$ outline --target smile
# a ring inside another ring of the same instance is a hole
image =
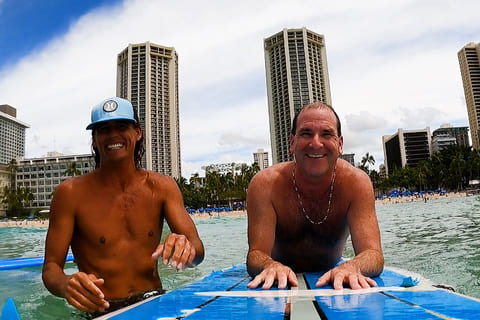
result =
[[[316,159],[325,157],[327,155],[325,154],[320,155],[314,154],[307,154],[307,157]]]
[[[109,145],[108,144],[107,149],[112,150],[114,150],[119,149],[123,147],[123,143],[116,143],[114,144]]]

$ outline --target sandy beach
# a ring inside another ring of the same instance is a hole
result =
[[[47,228],[49,223],[47,219],[10,219],[5,221],[4,220],[0,221],[0,228],[7,227],[28,227]],[[218,217],[241,217],[246,216],[246,211],[231,211],[229,212],[212,212],[211,214],[207,213],[196,213],[191,215],[193,220],[197,220],[210,219]]]
[[[415,202],[427,202],[433,200],[446,198],[451,197],[449,198],[458,197],[463,197],[467,196],[467,192],[449,192],[443,195],[435,193],[436,194],[426,194],[422,196],[412,196],[392,197],[388,197],[381,200],[376,200],[375,203],[377,205],[381,205],[398,203]]]

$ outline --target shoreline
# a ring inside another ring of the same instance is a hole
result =
[[[48,228],[49,223],[49,219],[19,219],[13,220],[14,219],[9,219],[5,221],[0,219],[0,228],[13,227],[29,227],[44,228]],[[215,218],[220,217],[242,217],[246,216],[246,210],[244,211],[217,212],[212,212],[211,214],[207,213],[198,213],[190,214],[190,216],[194,221],[198,220],[202,220]]]
[[[465,197],[467,196],[467,192],[449,192],[443,195],[435,194],[427,194],[422,197],[420,196],[403,196],[390,198],[390,197],[380,200],[375,200],[375,205],[384,205],[414,202],[427,202],[433,200],[448,198]],[[48,219],[17,219],[15,220],[10,219],[6,220],[0,220],[0,228],[11,227],[25,227],[48,228],[49,223]],[[245,217],[247,214],[246,209],[241,211],[218,212],[206,213],[199,213],[189,214],[194,221],[200,220],[211,219],[219,217]]]
[[[403,203],[412,202],[427,202],[433,200],[435,200],[447,198],[467,197],[467,192],[463,191],[461,192],[448,192],[443,195],[437,194],[438,193],[432,194],[425,194],[422,196],[407,196],[393,197],[389,197],[379,200],[375,200],[375,205],[383,205]]]

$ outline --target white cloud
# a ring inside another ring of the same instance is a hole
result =
[[[26,156],[41,156],[54,149],[65,152],[90,153],[90,135],[85,129],[91,107],[106,97],[115,95],[116,55],[129,44],[149,41],[162,45],[175,47],[179,55],[180,87],[181,140],[183,175],[188,177],[203,165],[233,160],[251,162],[253,153],[258,147],[269,151],[269,129],[264,70],[263,39],[285,28],[306,27],[325,36],[333,103],[344,123],[345,152],[355,152],[358,158],[368,152],[383,161],[381,135],[394,133],[399,128],[423,128],[430,125],[432,131],[441,124],[452,122],[467,125],[467,117],[456,52],[468,42],[479,41],[480,23],[478,16],[480,4],[477,0],[463,1],[461,6],[448,0],[397,1],[346,1],[334,3],[330,1],[284,1],[268,2],[251,0],[232,2],[215,0],[196,2],[182,0],[171,2],[148,0],[129,0],[113,8],[101,8],[82,17],[62,36],[52,40],[14,65],[0,71],[0,100],[17,108],[19,120],[32,125],[27,131]]]

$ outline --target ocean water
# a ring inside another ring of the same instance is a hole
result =
[[[386,265],[413,271],[437,283],[453,285],[458,292],[480,298],[480,196],[445,198],[423,202],[382,205],[377,206],[377,214],[381,231],[383,248]],[[247,250],[247,221],[245,217],[235,218],[216,217],[211,219],[195,221],[206,250],[205,261],[195,268],[177,272],[170,268],[160,267],[162,280],[166,290],[173,289],[213,272],[245,261]],[[0,271],[0,309],[8,297],[13,297],[23,320],[36,319],[64,319],[79,318],[78,314],[62,299],[53,296],[42,286],[40,266],[9,271]],[[0,258],[35,256],[43,254],[46,229],[13,227],[15,228],[0,228]],[[353,256],[352,246],[348,242],[344,256],[349,257]],[[74,264],[69,263],[66,272],[70,273],[76,270]]]

